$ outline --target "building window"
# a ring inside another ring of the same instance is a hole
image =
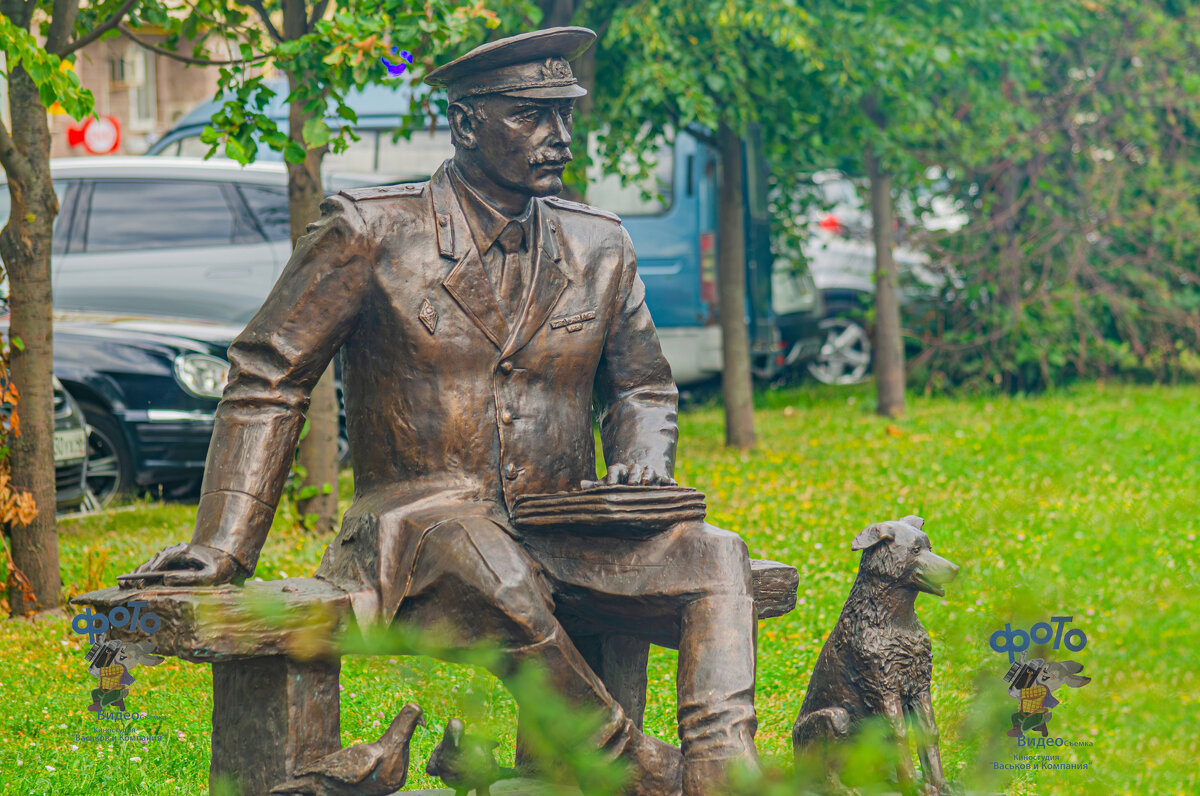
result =
[[[133,86],[130,101],[130,125],[133,130],[153,129],[157,123],[157,95],[156,91],[155,54],[140,48],[133,53],[134,58],[140,63],[140,80]]]
[[[125,73],[125,61],[123,57],[114,56],[110,56],[108,60],[110,76],[110,82],[114,88],[126,88]]]
[[[131,131],[140,132],[153,131],[157,126],[157,100],[155,66],[155,54],[138,47],[132,47],[122,56],[114,56],[109,59],[110,80],[113,89],[128,91],[129,108],[127,122],[127,126]]]

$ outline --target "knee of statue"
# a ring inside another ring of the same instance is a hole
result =
[[[716,579],[728,587],[727,591],[751,593],[751,583],[748,547],[740,535],[705,524],[701,536],[697,541],[702,547],[703,564],[706,570],[705,574]]]

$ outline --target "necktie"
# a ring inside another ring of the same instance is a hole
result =
[[[499,285],[498,296],[502,310],[511,324],[515,322],[515,315],[519,310],[523,284],[520,260],[520,253],[524,239],[524,231],[520,224],[515,221],[510,221],[498,237],[497,242],[503,251],[504,256]]]

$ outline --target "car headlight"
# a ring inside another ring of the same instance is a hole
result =
[[[186,391],[195,396],[206,398],[221,398],[229,377],[230,364],[224,360],[212,356],[197,354],[183,354],[174,359],[174,372],[177,380]]]

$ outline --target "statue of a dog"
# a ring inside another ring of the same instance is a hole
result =
[[[908,744],[907,720],[913,721],[918,730],[920,755],[926,794],[947,793],[939,755],[937,731],[930,694],[932,664],[931,643],[913,608],[919,591],[944,597],[943,585],[954,579],[959,567],[933,553],[920,517],[910,516],[901,520],[870,525],[853,539],[851,550],[863,550],[859,571],[837,623],[819,656],[801,709],[793,728],[793,747],[797,753],[813,745],[848,738],[864,720],[876,716],[885,717],[901,749],[898,778],[903,789],[909,792],[915,785],[915,774]]]

